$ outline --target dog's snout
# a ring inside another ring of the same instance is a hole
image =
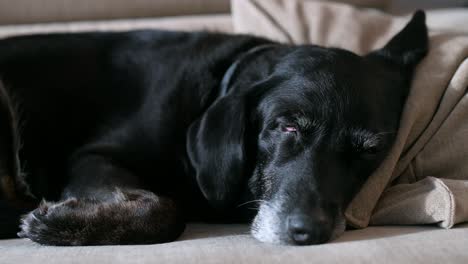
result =
[[[316,219],[306,215],[302,214],[294,214],[287,217],[287,231],[290,238],[293,243],[299,245],[305,245],[318,244],[323,243],[327,241],[329,237],[329,231],[328,224],[325,219],[321,218]]]

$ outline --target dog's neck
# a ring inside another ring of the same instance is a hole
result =
[[[219,97],[225,96],[228,93],[229,89],[239,73],[239,69],[245,66],[250,61],[251,61],[265,51],[273,48],[278,46],[278,44],[264,44],[252,48],[240,55],[238,59],[233,62],[226,71],[224,75],[220,84],[220,90]]]

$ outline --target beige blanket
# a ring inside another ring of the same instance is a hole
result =
[[[468,98],[466,91],[468,84],[468,35],[441,32],[437,26],[444,23],[444,18],[439,17],[435,18],[428,14],[428,24],[431,31],[429,54],[417,68],[411,90],[402,117],[396,142],[387,158],[368,180],[346,210],[346,216],[349,224],[358,227],[385,224],[423,224],[436,223],[442,227],[449,228],[455,224],[468,220]],[[296,0],[241,0],[233,2],[234,29],[238,32],[255,34],[290,43],[308,43],[345,48],[361,54],[380,47],[405,25],[409,17],[394,17],[370,10],[355,9],[348,5]],[[463,31],[455,27],[452,32]]]

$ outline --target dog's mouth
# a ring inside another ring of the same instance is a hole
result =
[[[257,240],[268,243],[287,245],[310,245],[326,243],[335,239],[345,232],[346,222],[343,214],[340,209],[337,214],[332,217],[328,217],[324,215],[317,215],[317,213],[306,214],[298,212],[298,210],[291,210],[295,213],[283,213],[282,207],[278,203],[262,201],[260,205],[259,210],[253,221],[251,228],[251,233]]]

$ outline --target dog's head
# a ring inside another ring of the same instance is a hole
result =
[[[404,29],[390,40],[382,49],[360,56],[348,51],[308,45],[291,47],[285,46],[277,48],[280,57],[265,78],[247,87],[234,86],[227,95],[217,99],[201,118],[192,125],[188,134],[188,152],[196,173],[197,181],[204,195],[214,206],[223,207],[235,206],[241,202],[239,198],[247,189],[253,199],[258,201],[259,207],[252,225],[252,233],[257,239],[267,242],[293,244],[313,244],[326,242],[344,230],[345,226],[343,211],[364,182],[383,160],[394,142],[402,109],[410,87],[413,70],[428,51],[428,39],[424,13],[420,11],[416,13]]]

